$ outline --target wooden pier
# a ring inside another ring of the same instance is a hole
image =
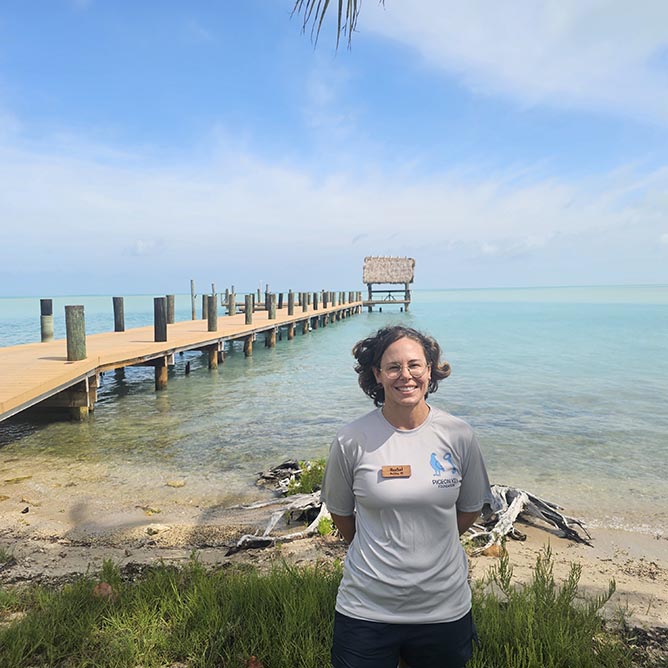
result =
[[[232,314],[167,324],[156,321],[153,325],[126,330],[84,336],[84,359],[73,359],[69,339],[53,340],[0,348],[0,422],[33,406],[68,409],[74,418],[83,419],[95,406],[100,373],[129,366],[151,366],[155,368],[155,385],[158,390],[166,388],[168,368],[173,365],[174,354],[195,350],[208,352],[209,368],[215,368],[224,357],[225,342],[243,341],[246,356],[252,355],[253,344],[258,334],[264,334],[266,346],[276,346],[277,335],[284,329],[288,340],[294,338],[296,331],[303,333],[362,312],[361,293],[338,293],[334,299],[318,301],[318,293],[312,293],[313,300],[304,293],[297,304],[291,299],[287,306],[276,308],[275,303],[265,310],[254,311],[251,300],[245,301],[252,306],[240,314],[236,304]],[[164,336],[159,335],[160,328],[166,332]],[[215,300],[212,296],[210,303],[213,307]]]

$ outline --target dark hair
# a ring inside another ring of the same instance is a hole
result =
[[[435,339],[412,328],[399,325],[380,328],[376,334],[360,341],[353,348],[352,353],[358,362],[354,367],[358,375],[358,382],[363,391],[373,400],[376,406],[383,405],[385,398],[384,389],[377,381],[374,374],[374,368],[379,370],[382,357],[388,347],[399,339],[408,338],[418,342],[423,348],[426,360],[431,367],[431,377],[425,397],[437,390],[439,381],[449,376],[451,371],[450,364],[446,361],[440,362],[441,349]]]

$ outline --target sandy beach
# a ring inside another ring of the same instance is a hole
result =
[[[128,569],[155,562],[176,563],[187,561],[194,552],[203,563],[213,565],[243,561],[263,565],[281,558],[293,563],[305,563],[344,557],[346,546],[335,537],[314,537],[263,550],[246,550],[227,557],[227,551],[242,534],[262,531],[272,509],[245,510],[234,505],[223,496],[205,505],[203,491],[180,480],[166,481],[161,488],[120,496],[95,479],[70,478],[62,472],[42,470],[4,481],[0,498],[0,552],[5,556],[0,566],[0,583],[6,585],[29,581],[56,582],[99,569],[106,558]],[[538,555],[549,544],[553,557],[555,578],[559,582],[567,576],[572,562],[582,565],[581,592],[594,595],[605,593],[612,578],[617,590],[603,611],[612,620],[622,612],[631,626],[668,628],[668,538],[663,535],[651,535],[614,530],[592,529],[593,546],[577,544],[558,536],[550,527],[524,524],[518,527],[527,535],[526,541],[508,541],[507,550],[517,583],[529,580]],[[481,556],[471,558],[472,577],[483,579],[499,558]]]

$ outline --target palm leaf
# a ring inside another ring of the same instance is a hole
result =
[[[300,14],[303,18],[303,30],[305,33],[310,24],[311,37],[316,44],[328,9],[330,5],[330,0],[295,0],[292,14]],[[336,45],[338,49],[341,36],[347,36],[348,44],[350,48],[353,32],[355,31],[361,7],[362,0],[337,0],[338,7],[337,16],[337,30]]]

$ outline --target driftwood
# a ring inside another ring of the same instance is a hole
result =
[[[527,538],[514,525],[518,518],[537,519],[560,531],[562,536],[575,542],[591,545],[591,537],[582,521],[561,513],[562,508],[557,504],[540,498],[529,492],[517,488],[500,485],[492,485],[492,491],[495,501],[493,510],[486,506],[478,522],[463,537],[478,546],[473,551],[474,556],[502,541],[506,536],[516,540],[523,540]],[[243,549],[262,548],[315,535],[318,531],[318,525],[323,518],[331,519],[330,513],[320,499],[320,491],[309,494],[300,494],[239,507],[250,509],[280,505],[279,509],[273,512],[262,535],[244,535],[226,554],[232,554]],[[285,493],[289,482],[301,474],[298,462],[288,461],[259,476],[259,484],[273,484],[276,490]],[[271,535],[282,518],[287,516],[288,521],[307,518],[312,520],[305,529],[285,534]]]
[[[553,502],[547,501],[521,489],[499,485],[492,485],[492,492],[495,498],[495,512],[483,513],[483,524],[475,524],[465,536],[476,544],[486,540],[481,546],[473,550],[473,554],[479,554],[493,545],[500,543],[505,536],[518,540],[523,540],[527,537],[514,528],[515,521],[522,515],[538,519],[560,530],[564,538],[591,546],[591,536],[582,522],[559,512],[562,508]]]
[[[315,535],[318,531],[319,522],[324,518],[331,519],[330,513],[320,499],[320,491],[309,494],[298,494],[281,499],[244,506],[244,508],[259,508],[278,504],[284,507],[273,512],[265,529],[261,536],[247,534],[241,537],[235,546],[231,547],[226,554],[229,555],[244,549],[263,548]],[[275,535],[270,535],[282,518],[286,516],[291,520],[314,514],[317,510],[317,515],[305,529],[287,534]]]

